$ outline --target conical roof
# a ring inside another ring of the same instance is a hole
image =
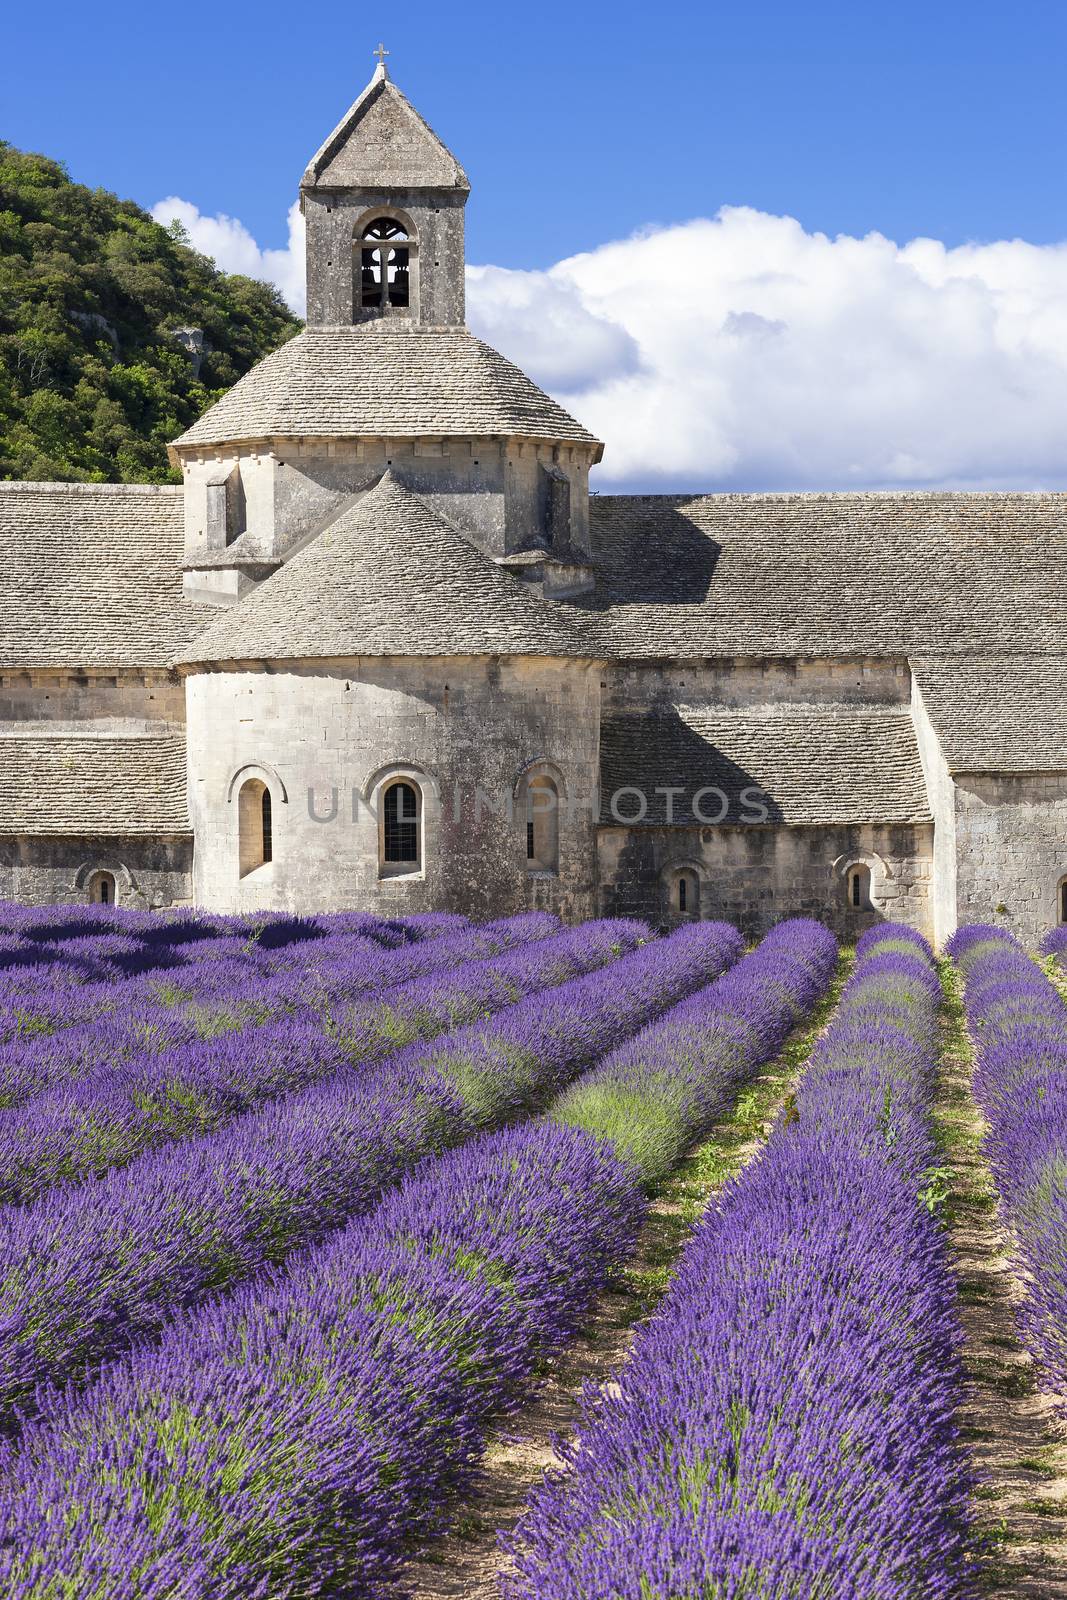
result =
[[[361,656],[591,655],[590,619],[579,611],[533,594],[490,562],[421,498],[387,475],[242,602],[218,617],[176,660],[184,664],[261,660],[320,660]]]
[[[301,189],[365,187],[382,188],[458,188],[469,191],[469,182],[461,165],[389,77],[383,64],[365,89],[310,161],[302,180]]]
[[[411,325],[396,320],[345,326],[311,326],[257,364],[175,442],[177,447],[208,446],[277,437],[469,437],[516,436],[597,446],[597,460],[602,450],[595,438],[516,366],[464,328]]]

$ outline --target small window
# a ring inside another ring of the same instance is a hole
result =
[[[357,303],[363,308],[407,308],[410,303],[410,270],[413,245],[403,224],[393,218],[383,217],[375,220],[365,227],[357,244],[355,255],[359,265],[359,295]]]
[[[272,797],[268,786],[259,779],[249,779],[241,788],[238,798],[239,857],[239,873],[242,877],[273,861],[273,849]]]
[[[695,872],[687,870],[678,874],[675,886],[675,909],[680,915],[694,917],[699,914],[699,880]]]
[[[559,865],[559,796],[557,786],[549,776],[532,777],[527,785],[527,870],[557,873]]]
[[[850,909],[858,912],[871,910],[871,871],[866,865],[857,865],[849,869],[847,878],[848,900]]]
[[[1067,876],[1061,879],[1059,887],[1059,920],[1061,924],[1067,924]]]
[[[397,781],[385,790],[380,837],[381,866],[386,875],[417,871],[421,866],[421,796],[416,786],[407,781]]]
[[[88,884],[89,903],[105,905],[116,905],[116,879],[112,873],[101,871],[93,874],[90,878]]]

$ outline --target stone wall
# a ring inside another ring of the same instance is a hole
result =
[[[346,325],[378,314],[353,305],[353,245],[373,217],[386,214],[404,223],[415,246],[411,272],[409,308],[394,308],[391,313],[419,323],[441,326],[460,326],[465,321],[464,222],[465,189],[349,189],[326,191],[304,190],[302,197],[306,226],[307,276],[307,318],[309,325]]]
[[[595,664],[573,661],[460,658],[425,660],[410,658],[290,665],[266,672],[198,671],[187,676],[190,808],[196,839],[195,899],[212,910],[241,910],[269,907],[307,911],[353,908],[395,913],[442,909],[490,918],[539,904],[575,920],[594,914],[596,857],[593,805],[599,737],[599,675]],[[423,870],[389,877],[380,874],[378,820],[383,782],[406,777],[422,791],[425,806]],[[563,792],[558,875],[527,872],[523,774],[540,765],[557,779]],[[248,779],[264,781],[272,795],[273,860],[242,877],[239,872],[238,793]]]
[[[917,743],[923,768],[934,826],[932,905],[933,936],[940,947],[958,926],[956,801],[955,786],[916,681],[912,693],[912,711]]]
[[[35,669],[22,671],[0,670],[0,723],[35,724],[63,724],[78,729],[89,723],[127,726],[132,731],[147,731],[159,725],[182,726],[185,718],[184,687],[176,674],[159,671],[81,672]]]
[[[868,926],[884,920],[905,922],[930,936],[932,932],[931,881],[933,858],[933,828],[926,824],[910,826],[798,827],[601,827],[598,834],[601,915],[645,917],[667,925],[680,920],[673,889],[679,871],[694,871],[699,883],[699,918],[725,919],[755,937],[787,916],[810,916],[823,921],[842,937],[854,937]],[[864,863],[871,872],[871,911],[853,911],[847,897],[847,868]]]
[[[115,875],[118,903],[143,910],[190,902],[192,890],[192,841],[187,838],[0,838],[0,898],[39,906],[88,900],[88,880],[93,872],[103,870]]]
[[[603,714],[649,711],[662,714],[677,704],[710,704],[734,707],[765,704],[816,703],[882,706],[908,705],[911,691],[911,673],[905,661],[869,659],[812,660],[801,658],[723,658],[717,660],[613,663],[604,672]]]
[[[1067,874],[1067,773],[1004,775],[955,775],[955,819],[958,917],[960,925],[987,920],[1006,925],[1027,944],[1034,945],[1059,921],[1059,884]]]

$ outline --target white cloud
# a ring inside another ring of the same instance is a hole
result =
[[[658,488],[951,486],[1067,486],[1067,245],[1035,246],[1020,240],[952,248],[925,238],[901,246],[876,233],[859,238],[807,233],[795,219],[728,207],[714,218],[646,231],[532,273],[479,265],[467,271],[471,328],[517,361],[607,442],[601,481]],[[243,225],[229,217],[204,218],[190,203],[172,198],[153,209],[160,220],[179,215],[196,245],[227,268],[274,280],[295,309],[303,304],[303,248],[296,208],[290,214],[289,250],[261,252]]]
[[[176,219],[182,224],[194,248],[213,259],[222,270],[274,283],[293,311],[303,317],[305,309],[304,222],[297,201],[288,212],[288,246],[284,249],[262,250],[243,223],[223,212],[213,217],[202,215],[194,204],[177,196],[170,196],[154,204],[151,213],[154,219],[165,226]]]

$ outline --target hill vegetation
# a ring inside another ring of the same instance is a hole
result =
[[[175,479],[164,448],[258,360],[294,334],[301,326],[272,286],[219,271],[209,259],[190,248],[180,227],[163,228],[135,203],[72,182],[63,165],[0,140],[0,478],[164,483]]]

